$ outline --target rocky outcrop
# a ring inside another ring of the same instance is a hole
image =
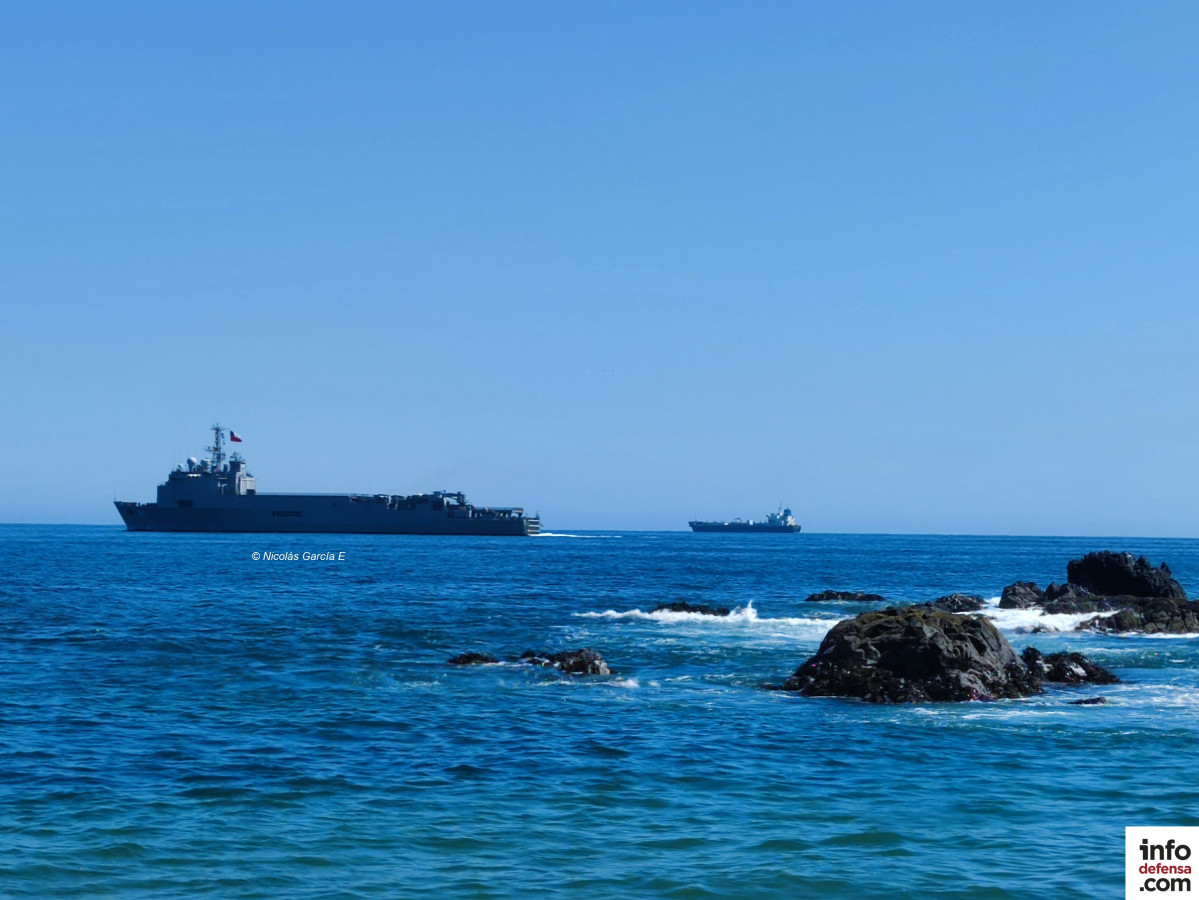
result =
[[[927,604],[865,613],[837,624],[825,636],[816,654],[803,663],[782,685],[774,688],[813,697],[828,696],[857,698],[875,703],[944,702],[1026,697],[1041,692],[1043,684],[1105,684],[1117,682],[1116,676],[1077,653],[1044,654],[1030,647],[1020,657],[988,618],[944,612]]]
[[[999,608],[1010,609],[1020,609],[1040,606],[1044,600],[1044,592],[1034,582],[1019,581],[1004,588],[999,604]]]
[[[1173,577],[1168,566],[1164,563],[1155,569],[1143,556],[1135,558],[1129,553],[1102,552],[1088,554],[1081,559],[1070,561],[1067,566],[1068,581],[1099,595],[1164,598],[1182,601],[1188,600],[1185,591]]]
[[[611,675],[611,670],[600,654],[595,650],[584,648],[550,654],[528,650],[520,655],[519,661],[544,667],[552,667],[572,675]]]
[[[1017,582],[1004,588],[1000,608],[1040,608],[1044,614],[1111,613],[1090,619],[1077,626],[1079,630],[1157,633],[1199,633],[1199,604],[1187,600],[1186,593],[1164,562],[1155,569],[1144,556],[1136,557],[1129,553],[1101,551],[1067,563],[1068,581],[1064,584],[1051,583],[1043,592],[1033,582]]]
[[[495,664],[500,662],[500,660],[488,654],[476,652],[467,652],[456,656],[448,660],[447,664],[457,666],[476,665]]]
[[[727,607],[716,607],[706,604],[694,604],[684,601],[675,601],[657,605],[651,612],[667,611],[681,613],[693,613],[712,616],[730,616],[731,610]]]
[[[877,703],[984,700],[1027,696],[1039,692],[1039,684],[994,624],[982,617],[956,615],[921,605],[870,612],[836,624],[825,637],[815,655],[802,664],[781,688],[808,696],[854,697]]]
[[[982,597],[975,595],[966,595],[958,593],[954,593],[929,602],[922,605],[931,607],[942,611],[954,613],[962,613],[975,612],[983,609],[986,604]]]
[[[1119,608],[1118,604],[1111,598],[1094,594],[1085,588],[1072,583],[1061,585],[1052,582],[1045,590],[1041,607],[1046,614],[1067,614],[1088,613],[1113,610]]]
[[[1103,668],[1093,663],[1080,653],[1074,652],[1060,652],[1043,655],[1037,648],[1029,647],[1022,652],[1022,659],[1030,673],[1041,681],[1069,684],[1110,684],[1120,681],[1115,675]]]
[[[886,602],[886,598],[880,595],[871,593],[826,590],[818,594],[813,594],[806,597],[804,602],[850,602],[879,603]]]
[[[1180,601],[1164,598],[1144,598],[1126,597],[1121,599],[1123,608],[1111,615],[1101,616],[1085,621],[1078,626],[1079,630],[1091,630],[1103,632],[1129,632],[1175,634],[1199,633],[1199,601]]]

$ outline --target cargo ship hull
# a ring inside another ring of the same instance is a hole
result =
[[[745,520],[738,518],[731,521],[723,520],[708,521],[694,520],[688,523],[693,532],[730,533],[796,533],[800,531],[800,526],[789,508],[785,509],[781,506],[776,513],[768,514],[765,520]]]
[[[757,533],[795,533],[801,530],[800,525],[777,525],[738,523],[690,522],[689,524],[693,532]]]

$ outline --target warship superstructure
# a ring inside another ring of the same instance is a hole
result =
[[[790,508],[784,509],[780,506],[779,512],[768,514],[765,521],[760,521],[735,519],[731,521],[691,521],[689,524],[693,532],[738,532],[795,533],[800,531],[801,527],[796,521]]]
[[[156,503],[114,501],[128,531],[314,533],[448,534],[459,535],[532,535],[540,533],[540,517],[526,516],[521,508],[479,507],[469,503],[462,492],[437,491],[425,494],[312,494],[260,493],[239,452],[226,456],[224,427],[213,424],[213,442],[207,458],[192,457],[169,473],[166,481],[158,486]],[[241,442],[235,431],[230,431],[230,441]]]

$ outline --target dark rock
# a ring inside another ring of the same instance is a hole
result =
[[[1041,690],[1038,683],[994,624],[982,617],[956,615],[920,605],[865,613],[835,625],[825,637],[816,654],[800,666],[782,687],[808,696],[845,696],[881,703],[983,700],[1029,696]]]
[[[974,612],[985,608],[985,602],[982,597],[975,595],[965,595],[958,593],[953,593],[922,605],[929,606],[946,612],[957,613]]]
[[[1062,584],[1051,582],[1044,591],[1042,603],[1049,603],[1064,599],[1068,600],[1072,599],[1081,600],[1094,599],[1096,595],[1081,586],[1072,583]]]
[[[1102,696],[1087,698],[1072,701],[1068,701],[1070,705],[1078,705],[1082,706],[1097,705],[1105,705],[1107,702],[1106,698]]]
[[[1055,614],[1066,613],[1070,614],[1109,611],[1119,608],[1119,604],[1106,597],[1099,596],[1078,585],[1071,583],[1063,585],[1052,583],[1045,589],[1042,607],[1045,614]]]
[[[495,664],[500,662],[500,660],[487,654],[475,652],[467,652],[449,659],[447,664],[459,666],[472,665]]]
[[[529,650],[522,653],[519,660],[530,664],[556,668],[568,674],[577,675],[609,675],[612,671],[597,651],[587,648],[550,654],[544,654]]]
[[[1069,562],[1067,566],[1068,583],[1051,585],[1043,592],[1032,582],[1018,582],[1005,588],[999,605],[1002,609],[1039,607],[1047,614],[1113,613],[1107,616],[1098,616],[1078,626],[1079,630],[1158,633],[1190,633],[1199,631],[1199,607],[1187,601],[1185,592],[1165,564],[1155,568],[1143,557],[1135,558],[1131,554],[1102,551]]]
[[[1185,591],[1173,577],[1168,566],[1164,564],[1154,569],[1144,556],[1135,558],[1129,553],[1102,552],[1088,554],[1081,559],[1070,561],[1067,566],[1068,581],[1099,595],[1127,595],[1137,597],[1165,598],[1182,601],[1188,599]]]
[[[665,611],[684,613],[694,613],[713,616],[728,616],[732,611],[727,607],[716,607],[706,604],[694,604],[684,601],[675,601],[657,605],[652,612]]]
[[[1179,601],[1165,598],[1109,597],[1125,608],[1107,616],[1098,616],[1080,624],[1077,630],[1091,630],[1103,632],[1127,632],[1160,633],[1199,633],[1199,601]]]
[[[999,608],[1010,609],[1020,609],[1038,606],[1044,601],[1044,593],[1034,582],[1019,581],[1004,588],[999,604]]]
[[[871,593],[826,590],[818,594],[814,594],[807,596],[805,602],[830,602],[834,601],[849,602],[866,602],[873,603],[886,602],[886,598],[880,595]]]
[[[1110,616],[1096,617],[1081,623],[1077,626],[1077,630],[1088,630],[1119,633],[1136,631],[1144,629],[1144,619],[1139,612],[1128,609],[1123,609]]]
[[[606,675],[611,674],[611,670],[600,654],[594,650],[588,649],[571,650],[555,654],[550,657],[552,665],[569,674]]]
[[[1057,683],[1074,684],[1090,683],[1097,684],[1111,684],[1119,681],[1117,676],[1093,663],[1080,653],[1074,652],[1060,652],[1043,655],[1037,648],[1029,647],[1023,651],[1022,658],[1029,672],[1040,680]]]

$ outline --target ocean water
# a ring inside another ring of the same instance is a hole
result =
[[[1066,561],[1093,549],[1126,549],[1168,563],[1191,594],[1199,594],[1199,542],[1182,540],[650,533],[593,533],[512,539],[370,536],[153,535],[106,527],[1,526],[0,596],[0,895],[7,897],[578,897],[1121,898],[1125,825],[1199,825],[1199,638],[1030,633],[1036,613],[988,610],[1015,646],[1081,650],[1122,677],[1120,685],[1060,690],[1026,701],[885,707],[765,692],[811,654],[830,625],[862,608],[802,602],[824,588],[876,591],[897,602],[924,601],[955,590],[995,598],[1011,580],[1064,581]],[[519,664],[454,669],[445,660],[471,649],[502,656],[586,646],[599,650],[615,671],[611,677],[573,678]],[[649,611],[671,599],[734,606],[727,620]],[[344,552],[341,561],[253,560],[252,553]],[[1078,708],[1065,701],[1100,693],[1109,705]]]

